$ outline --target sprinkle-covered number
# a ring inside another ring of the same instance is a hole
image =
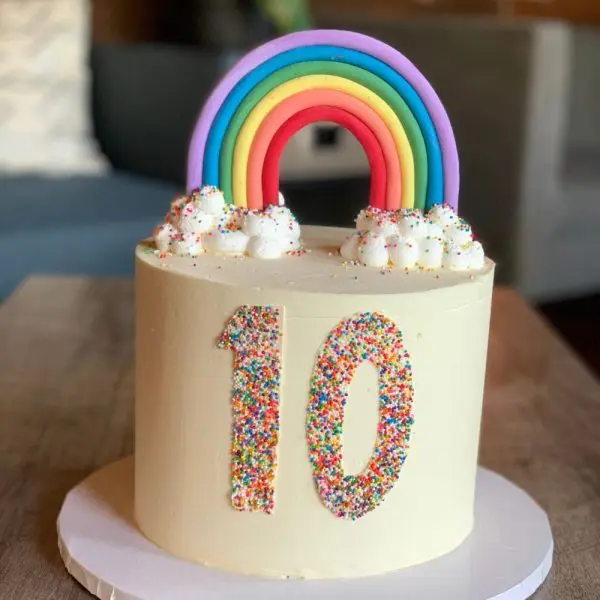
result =
[[[397,480],[407,452],[413,418],[411,411],[413,399],[412,372],[409,356],[403,346],[401,333],[393,321],[381,314],[364,312],[342,321],[330,332],[317,357],[310,386],[310,396],[307,412],[307,437],[314,480],[324,505],[338,517],[355,520],[365,515],[379,505]],[[345,475],[342,465],[342,428],[349,387],[357,367],[364,361],[370,361],[378,371],[379,419],[375,449],[365,470],[358,475]]]
[[[306,428],[310,460],[317,489],[325,506],[338,517],[355,520],[365,515],[379,505],[397,480],[406,456],[413,421],[412,410],[413,395],[412,372],[409,356],[403,346],[401,333],[393,321],[381,314],[364,312],[342,321],[330,332],[317,357],[311,381]],[[282,312],[280,308],[269,306],[241,306],[228,321],[218,341],[218,347],[233,350],[231,473],[232,483],[231,500],[233,508],[240,511],[273,513],[275,501],[274,497],[279,437],[279,410],[282,364]],[[365,470],[358,475],[345,475],[342,465],[342,428],[349,387],[357,368],[363,361],[370,361],[378,371],[379,419],[375,449]]]
[[[269,306],[241,306],[227,323],[218,341],[218,347],[232,350],[234,354],[231,400],[232,406],[231,474],[232,480],[231,502],[234,510],[271,513],[274,507],[274,487],[277,464],[277,452],[279,440],[279,411],[281,368],[282,324],[280,308]]]

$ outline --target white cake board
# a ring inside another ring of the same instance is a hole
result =
[[[337,600],[443,600],[524,600],[535,592],[547,576],[552,565],[553,541],[547,515],[526,493],[500,476],[481,468],[478,473],[474,530],[467,540],[456,550],[440,558],[421,565],[380,576],[354,579],[316,580],[274,580],[249,577],[200,566],[175,558],[148,541],[135,527],[132,516],[133,494],[133,458],[128,458],[104,468],[74,488],[67,496],[58,519],[59,547],[67,569],[87,590],[102,600]]]

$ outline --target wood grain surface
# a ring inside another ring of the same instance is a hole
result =
[[[133,287],[131,281],[38,277],[29,279],[0,308],[0,600],[76,600],[91,598],[64,570],[57,548],[56,520],[63,498],[70,488],[99,467],[132,452],[133,380]],[[535,596],[536,600],[595,600],[600,598],[600,385],[551,329],[511,290],[496,290],[494,299],[480,462],[506,476],[530,493],[549,513],[556,541],[555,562],[549,580]]]

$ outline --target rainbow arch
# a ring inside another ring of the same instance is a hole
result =
[[[446,112],[433,88],[413,64],[394,48],[362,34],[335,30],[313,30],[288,35],[263,45],[248,54],[226,74],[206,102],[193,133],[189,151],[187,187],[189,192],[202,185],[215,185],[223,190],[227,201],[239,206],[258,209],[277,201],[273,191],[279,186],[279,158],[290,132],[326,114],[351,131],[363,145],[373,174],[370,198],[370,205],[391,209],[403,207],[427,209],[436,204],[446,203],[457,210],[459,187],[459,164],[455,138]]]

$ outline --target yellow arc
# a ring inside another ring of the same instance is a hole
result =
[[[247,207],[247,172],[251,146],[260,125],[273,108],[292,95],[310,89],[332,89],[341,91],[360,99],[378,113],[392,133],[400,158],[400,166],[402,186],[401,198],[398,203],[398,207],[413,208],[415,197],[415,163],[411,146],[402,123],[391,107],[383,100],[367,88],[353,81],[339,76],[323,75],[309,75],[296,78],[279,86],[266,95],[252,110],[245,121],[235,142],[232,173],[233,202],[236,206]]]

